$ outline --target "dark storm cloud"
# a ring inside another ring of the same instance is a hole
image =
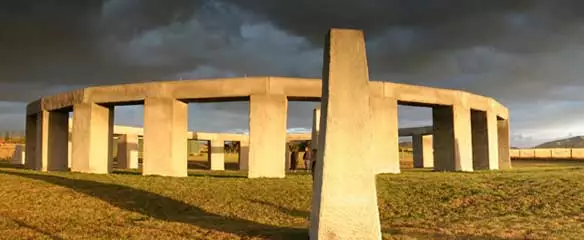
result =
[[[584,89],[584,68],[580,67],[584,59],[584,1],[574,0],[518,0],[514,1],[494,0],[364,0],[360,1],[338,0],[307,0],[285,1],[263,0],[63,0],[57,1],[5,0],[0,2],[0,101],[31,101],[40,96],[90,85],[159,80],[265,75],[320,77],[324,35],[331,26],[365,29],[371,78],[460,89],[494,97],[511,107],[512,112],[525,112],[537,117],[537,121],[517,115],[513,129],[529,130],[541,126],[552,128],[562,124],[576,122],[578,116],[567,114],[563,121],[553,121],[552,116],[541,113],[537,109],[545,109],[560,114],[584,103],[579,89]],[[241,128],[247,109],[240,104],[210,104],[199,106],[197,114],[223,116],[225,125]],[[290,127],[310,126],[311,104],[290,105]],[[428,124],[428,111],[405,110],[400,118],[406,124]],[[141,120],[132,112],[117,115],[136,121]],[[222,124],[213,121],[212,130]],[[204,123],[204,118],[194,121]],[[568,100],[575,102],[561,105]]]

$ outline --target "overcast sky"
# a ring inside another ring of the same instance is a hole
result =
[[[530,146],[547,140],[584,134],[584,13],[584,0],[524,0],[504,1],[482,0],[290,0],[72,0],[1,0],[0,5],[0,130],[22,130],[26,103],[42,96],[92,85],[163,80],[213,78],[217,77],[267,75],[320,78],[322,65],[322,48],[326,31],[332,27],[360,28],[365,31],[370,74],[373,79],[459,89],[494,97],[510,109],[512,142],[513,146]],[[248,103],[190,104],[189,128],[197,130],[210,131],[230,131],[247,128]],[[422,108],[400,107],[400,127],[431,125],[431,110]],[[310,128],[312,103],[293,103],[289,105],[288,128]],[[143,107],[118,107],[116,111],[116,123],[141,126],[143,122]]]

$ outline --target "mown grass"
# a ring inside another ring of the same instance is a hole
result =
[[[306,239],[311,201],[311,176],[303,173],[294,173],[283,179],[246,179],[244,173],[235,171],[219,172],[192,170],[189,178],[146,177],[126,172],[108,175],[69,173],[47,173],[18,169],[2,165],[0,169],[0,238],[5,239]],[[496,172],[455,173],[440,173],[427,170],[406,170],[400,175],[385,174],[378,177],[377,186],[381,222],[385,239],[584,239],[584,165],[575,163],[542,166],[532,163],[518,162],[515,170]]]

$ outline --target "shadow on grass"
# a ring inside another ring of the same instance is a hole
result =
[[[268,206],[275,208],[276,208],[281,212],[290,216],[302,218],[307,218],[310,216],[310,212],[296,209],[286,208],[282,206],[276,205],[276,204],[260,200],[254,199],[246,199],[246,200],[251,202]]]
[[[221,216],[204,210],[186,203],[150,192],[121,185],[84,180],[72,179],[56,176],[40,174],[33,174],[0,170],[0,173],[18,176],[36,180],[40,180],[53,184],[69,188],[92,197],[98,198],[120,208],[130,211],[146,215],[160,220],[185,223],[195,225],[202,228],[207,229],[234,234],[245,237],[259,237],[271,239],[306,239],[308,233],[306,229],[286,227],[281,227],[263,224],[243,219]]]

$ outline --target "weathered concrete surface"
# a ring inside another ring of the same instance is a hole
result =
[[[285,177],[285,154],[287,110],[288,102],[286,96],[282,95],[250,95],[249,120],[249,130],[250,134],[249,141],[249,161],[248,178],[255,178],[268,177],[271,178],[281,178]]]
[[[382,97],[374,97],[370,97],[371,121],[375,130],[371,144],[372,158],[376,161],[375,173],[400,173],[399,150],[398,123],[398,116],[397,101],[394,99]]]
[[[124,134],[120,136],[118,141],[117,160],[117,167],[121,169],[139,169],[139,163],[138,154],[139,150],[138,141],[138,135],[134,134]]]
[[[497,131],[498,133],[497,119],[496,115],[490,111],[482,111],[472,110],[471,113],[472,140],[473,162],[473,170],[494,170],[498,169],[498,144]]]
[[[179,177],[187,177],[187,125],[188,111],[186,103],[175,99],[167,98],[147,98],[144,107],[144,136],[143,140],[144,144],[143,161],[143,175],[153,175]]]
[[[71,162],[71,171],[78,172],[103,174],[110,173],[113,168],[112,143],[113,145],[113,123],[114,115],[113,107],[102,106],[94,103],[81,103],[75,105],[73,111],[72,141]]]
[[[434,167],[433,136],[431,135],[415,135],[412,137],[413,141],[413,162],[414,168],[430,168]]]
[[[463,102],[462,104],[451,106],[439,106],[433,107],[433,131],[434,165],[434,169],[440,171],[473,171],[472,156],[472,142],[470,118],[470,110]]]
[[[215,141],[210,141],[210,155],[209,153],[210,160],[210,170],[225,170],[225,162],[224,145],[224,141],[222,140],[213,140]]]
[[[499,169],[508,169],[512,168],[511,159],[509,155],[510,145],[510,134],[509,121],[507,117],[503,119],[498,119],[497,123],[498,129],[497,136],[498,134],[498,143],[499,165]]]
[[[242,141],[240,142],[239,161],[239,170],[248,170],[249,168],[249,141]]]
[[[374,173],[376,164],[370,153],[374,129],[372,125],[369,103],[369,87],[367,63],[363,35],[362,31],[333,29],[329,33],[326,40],[323,76],[323,84],[318,155],[314,172],[313,195],[310,229],[310,239],[381,239],[380,224],[378,210],[375,177]],[[358,165],[354,160],[360,159]]]
[[[46,158],[42,156],[43,161],[41,170],[46,171],[64,171],[68,170],[68,120],[69,116],[68,112],[60,111],[52,111],[50,112],[44,112],[43,117],[43,135],[41,138],[46,144],[45,146],[43,142],[43,148],[46,146],[48,148],[42,150],[43,154],[47,154]]]
[[[57,111],[42,111],[27,117],[27,129],[26,138],[30,145],[27,149],[26,166],[31,169],[46,171],[60,171],[67,170],[67,146],[68,136],[67,125],[68,113]]]
[[[86,102],[123,104],[128,103],[142,103],[147,96],[154,96],[181,99],[185,101],[210,100],[239,100],[244,101],[251,95],[284,95],[294,99],[319,101],[321,94],[321,83],[320,79],[272,77],[248,77],[244,78],[233,78],[201,80],[189,80],[140,83],[91,87],[43,98],[41,100],[30,103],[27,107],[28,114],[38,113],[41,109],[48,110],[55,110],[70,107],[77,103]],[[370,85],[370,93],[375,96],[380,93],[384,96],[397,99],[401,104],[415,104],[428,106],[441,105],[452,105],[456,104],[461,93],[468,94],[468,103],[470,108],[485,111],[491,108],[501,119],[508,119],[508,110],[502,105],[493,99],[456,90],[435,88],[386,82],[373,81]]]

